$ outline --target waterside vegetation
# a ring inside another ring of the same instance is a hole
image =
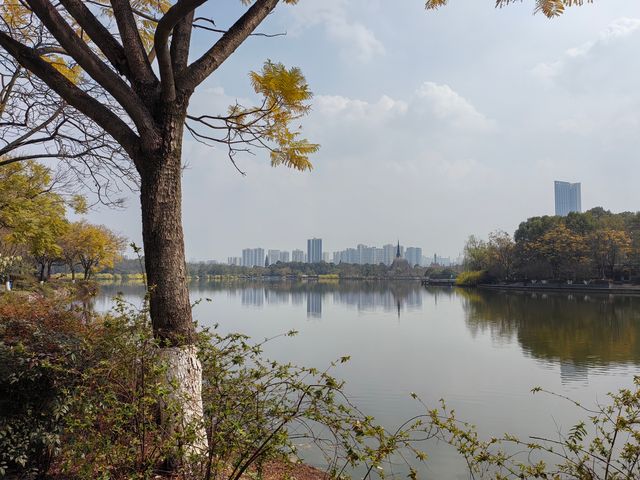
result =
[[[513,236],[501,231],[492,233],[486,241],[473,236],[468,239],[464,251],[464,272],[460,275],[458,284],[467,286],[485,283],[506,283],[540,281],[565,283],[592,283],[600,281],[608,285],[609,281],[636,283],[640,282],[640,212],[613,213],[598,207],[583,213],[571,213],[565,217],[555,216],[533,217],[521,223]]]

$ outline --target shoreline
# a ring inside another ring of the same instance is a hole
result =
[[[554,285],[520,285],[498,284],[480,284],[475,288],[490,290],[497,290],[523,292],[579,293],[590,293],[605,294],[628,295],[640,295],[640,286],[630,285],[626,286],[622,285],[613,285],[609,286],[593,285],[595,286],[573,284],[561,285],[556,284]]]

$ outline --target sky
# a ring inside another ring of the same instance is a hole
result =
[[[301,121],[304,136],[322,147],[312,158],[313,171],[303,173],[270,165],[267,151],[236,157],[244,177],[230,163],[224,150],[207,147],[184,136],[183,215],[187,259],[224,261],[249,246],[283,250],[306,249],[306,238],[322,237],[324,251],[333,252],[361,243],[376,246],[399,241],[404,245],[422,247],[424,254],[457,257],[469,235],[484,237],[498,229],[513,233],[521,221],[533,216],[554,214],[553,180],[582,182],[582,209],[600,206],[615,212],[640,210],[638,180],[640,173],[640,3],[630,0],[598,0],[592,5],[568,9],[563,16],[552,20],[533,14],[533,0],[496,10],[492,0],[450,0],[450,5],[437,11],[425,11],[423,0],[300,0],[297,5],[280,5],[258,30],[265,33],[287,33],[276,38],[252,37],[197,91],[190,105],[194,110],[216,114],[238,99],[244,103],[258,102],[247,75],[269,59],[301,68],[313,92],[312,112]],[[103,224],[141,244],[139,199],[132,194],[123,209],[93,208],[88,220]],[[238,1],[208,2],[197,14],[214,19],[218,27],[229,26],[244,8]],[[194,58],[215,39],[201,31],[194,39]]]

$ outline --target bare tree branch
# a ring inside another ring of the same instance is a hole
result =
[[[135,20],[131,4],[129,0],[111,0],[111,5],[121,38],[122,45],[126,45],[125,52],[128,61],[129,67],[137,80],[142,84],[157,86],[158,79],[153,71],[139,33]]]
[[[257,0],[207,52],[189,66],[182,76],[177,77],[178,87],[188,92],[192,91],[222,64],[243,42],[278,4],[279,0]]]
[[[119,73],[125,75],[128,79],[133,79],[131,70],[127,62],[127,58],[123,46],[113,37],[109,31],[93,14],[81,0],[60,0],[60,2],[89,36]]]
[[[152,117],[136,94],[121,80],[116,73],[105,65],[102,61],[89,47],[86,42],[80,39],[71,27],[48,0],[26,0],[48,30],[60,43],[63,48],[79,63],[81,67],[117,100],[132,118],[142,138],[151,141],[156,140],[157,135]]]
[[[180,0],[173,5],[159,21],[156,30],[154,38],[154,48],[158,61],[162,84],[163,94],[168,101],[173,101],[176,95],[175,80],[171,56],[168,47],[168,40],[175,26],[188,16],[190,16],[197,7],[205,3],[208,0]]]
[[[20,43],[12,38],[4,32],[0,31],[0,45],[25,68],[34,73],[52,89],[60,95],[65,101],[96,122],[107,132],[122,145],[129,155],[133,156],[138,151],[140,139],[132,129],[117,115],[108,109],[98,100],[82,90],[40,57],[34,49]]]

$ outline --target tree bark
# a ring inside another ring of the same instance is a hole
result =
[[[196,336],[188,290],[182,223],[181,198],[181,161],[184,112],[166,115],[163,148],[145,160],[148,169],[141,171],[141,202],[145,266],[149,288],[150,313],[155,336],[160,340],[161,346],[160,358],[165,362],[167,369],[167,380],[173,389],[167,400],[181,403],[180,419],[161,412],[161,419],[165,431],[172,433],[184,431],[187,427],[195,430],[194,441],[189,445],[184,445],[168,463],[173,465],[193,454],[207,452],[207,435],[202,425],[203,409],[201,394],[202,378],[202,368],[197,355]]]

